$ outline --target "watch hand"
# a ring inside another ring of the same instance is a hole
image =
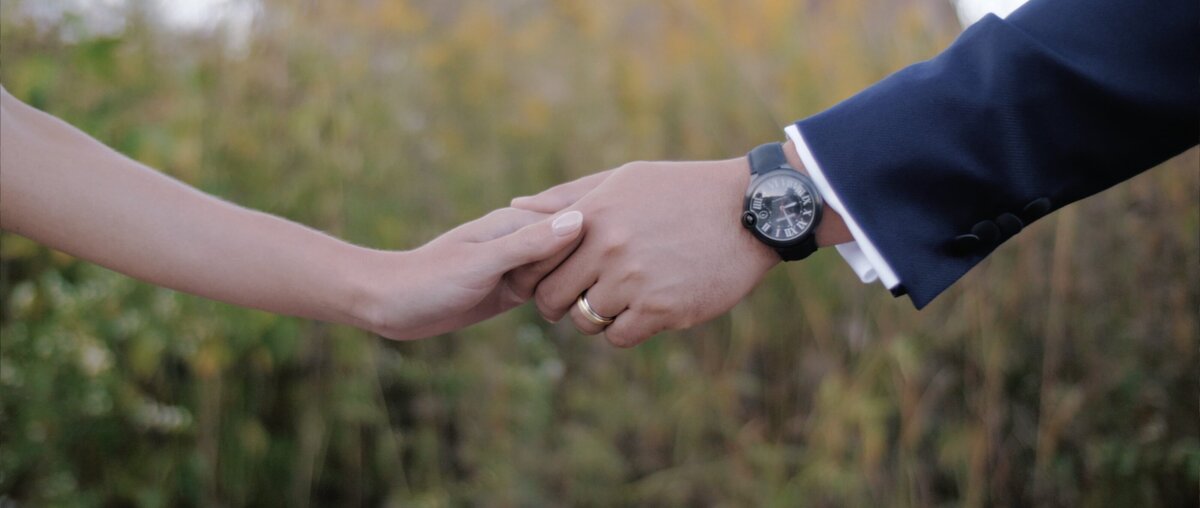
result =
[[[781,213],[788,223],[790,227],[796,227],[790,216],[786,211],[787,206],[781,206],[780,209]]]

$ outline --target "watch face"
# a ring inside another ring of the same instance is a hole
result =
[[[817,204],[811,190],[799,177],[788,172],[781,172],[773,175],[768,174],[754,189],[750,197],[749,211],[755,215],[754,227],[762,236],[781,243],[791,242],[803,236],[812,228],[817,212]]]

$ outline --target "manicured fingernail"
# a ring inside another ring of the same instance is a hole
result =
[[[552,230],[555,235],[560,236],[566,236],[571,234],[580,228],[582,221],[582,213],[578,211],[571,211],[558,216],[552,223]]]
[[[524,202],[529,200],[529,196],[519,196],[521,197],[516,197],[511,199],[510,202],[511,205],[515,205],[521,202]]]

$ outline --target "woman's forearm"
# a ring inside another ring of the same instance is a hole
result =
[[[415,339],[451,331],[491,317],[528,299],[538,281],[553,267],[573,250],[582,233],[582,215],[576,211],[558,215],[515,209],[501,209],[449,231],[419,248],[402,252],[379,251],[355,246],[287,220],[239,207],[203,193],[121,155],[65,123],[21,103],[0,88],[0,228],[145,281],[229,303],[285,314],[354,325],[394,339]],[[508,277],[514,269],[537,264],[519,277]]]
[[[373,294],[371,270],[384,269],[391,263],[397,271],[402,254],[370,250],[347,243],[298,224],[231,204],[203,193],[117,153],[69,125],[17,101],[5,91],[0,91],[2,112],[0,127],[0,227],[76,256],[145,281],[226,302],[279,313],[369,327],[365,321]]]

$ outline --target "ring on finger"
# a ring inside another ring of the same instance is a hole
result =
[[[602,327],[606,327],[610,325],[615,321],[615,317],[605,317],[596,312],[586,298],[586,291],[576,299],[576,306],[586,320],[595,325]]]

